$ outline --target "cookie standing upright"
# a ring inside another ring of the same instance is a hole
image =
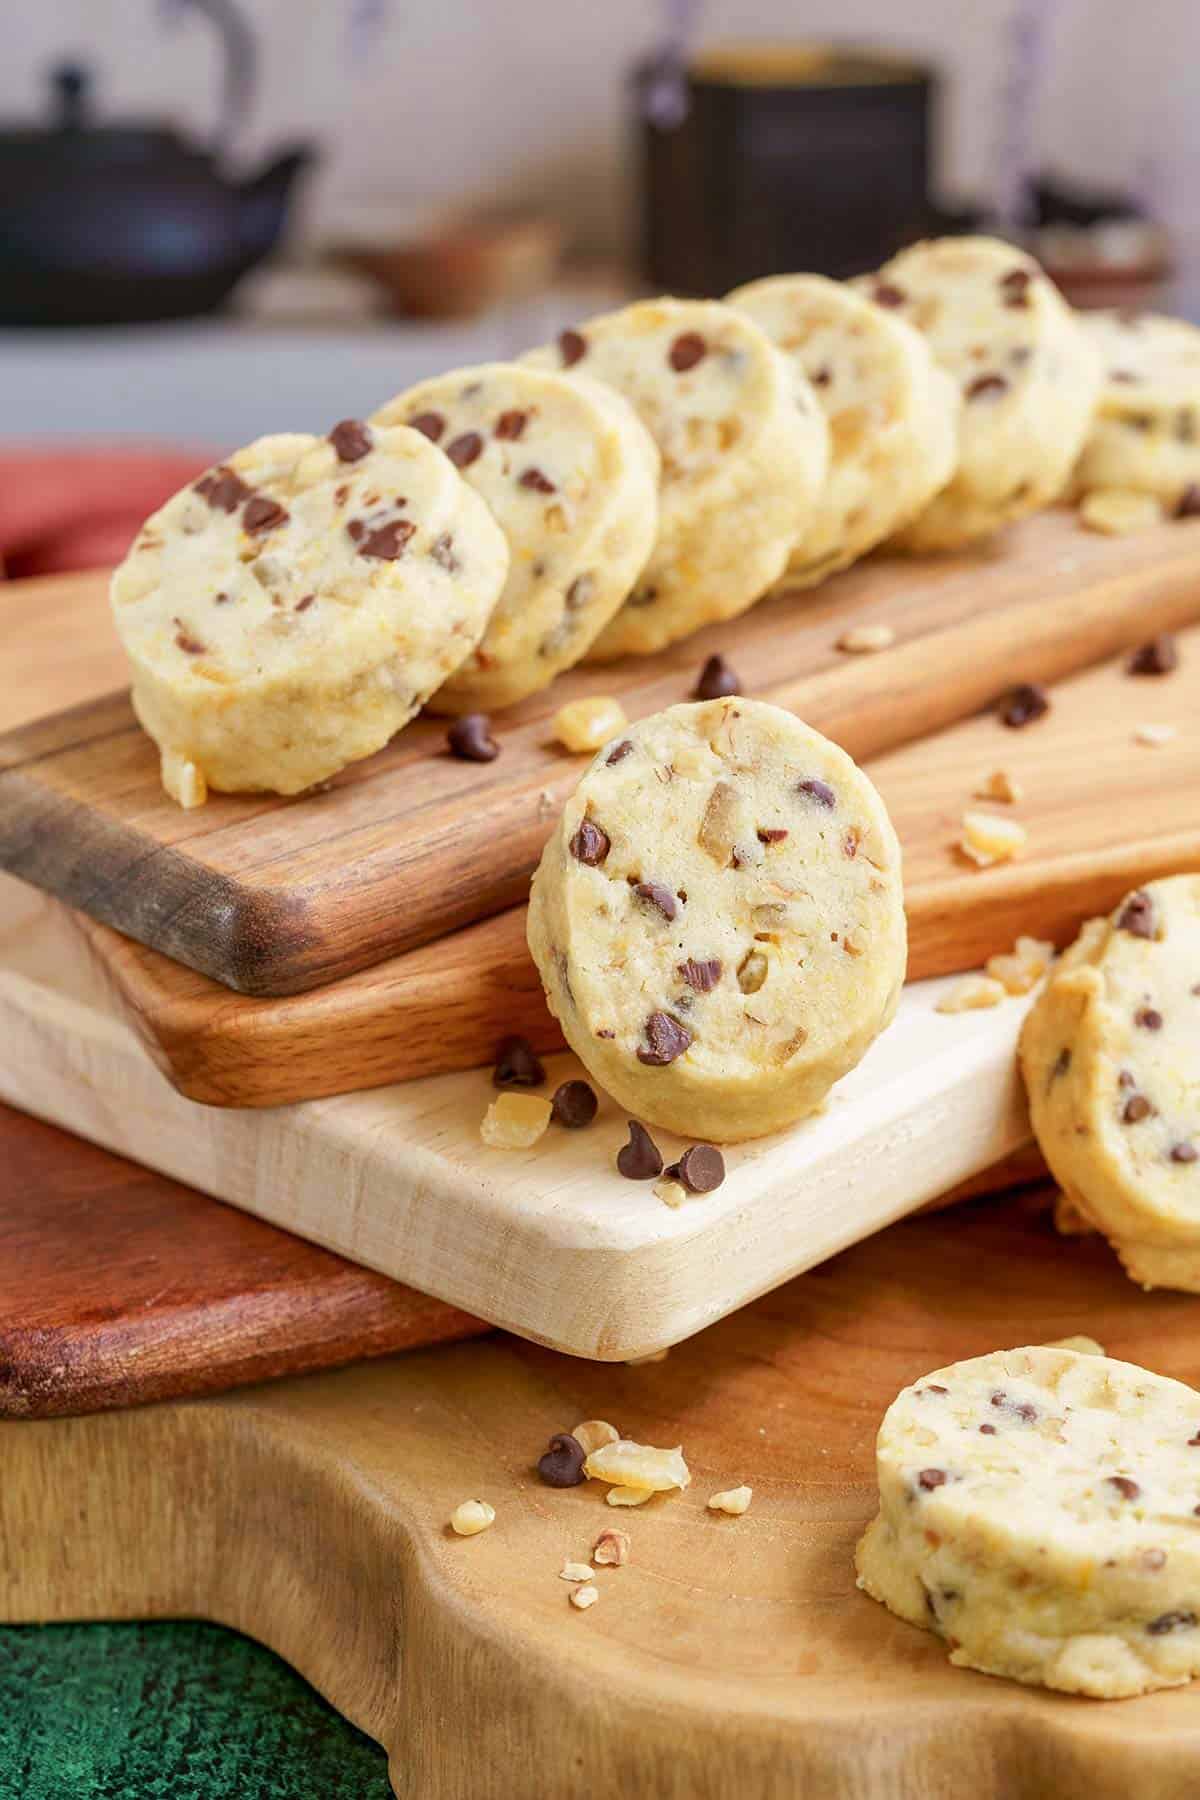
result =
[[[1196,1515],[1200,1429],[1200,1395],[1188,1386],[1102,1355],[1038,1345],[989,1354],[935,1371],[901,1392],[884,1417],[875,1447],[880,1511],[857,1548],[858,1585],[898,1616],[947,1640],[953,1663],[1027,1683],[1098,1698],[1121,1698],[1188,1681],[1200,1672],[1200,1527]]]
[[[811,586],[865,554],[919,514],[953,474],[957,456],[959,389],[935,361],[927,340],[894,310],[879,306],[853,288],[816,274],[774,276],[736,289],[726,301],[753,318],[809,381],[827,416],[830,433],[830,468],[811,522],[792,549],[783,585]]]
[[[585,323],[523,359],[536,366],[566,369],[611,385],[631,403],[658,446],[662,460],[658,538],[634,592],[598,637],[586,661],[656,651],[702,625],[741,614],[777,581],[799,536],[806,530],[822,486],[828,462],[828,435],[823,412],[807,382],[747,316],[717,302],[665,299],[643,302]]]
[[[674,707],[641,722],[598,754],[566,806],[534,877],[528,920],[529,944],[551,1006],[572,1049],[601,1084],[637,1118],[695,1137],[732,1141],[767,1134],[816,1109],[834,1082],[855,1065],[895,1012],[903,980],[906,948],[899,847],[880,796],[847,755],[789,713],[763,702],[729,698]]]
[[[373,417],[377,425],[409,424],[436,442],[488,505],[507,538],[511,554],[508,580],[481,642],[432,699],[433,710],[458,713],[508,706],[546,685],[559,671],[577,662],[632,589],[650,554],[657,534],[659,459],[654,443],[630,406],[610,387],[550,371],[502,363],[461,370],[419,384],[396,397]]]
[[[1066,486],[1090,425],[1100,385],[1099,357],[1070,308],[1032,257],[1000,240],[971,237],[931,240],[908,249],[858,285],[877,303],[893,310],[925,334],[937,362],[953,378],[962,396],[956,470],[920,516],[898,534],[897,541],[910,550],[944,549],[967,544],[1055,500]]]
[[[1109,917],[1091,920],[1057,965],[1024,1024],[1019,1048],[1034,1130],[1044,1155],[1069,1202],[1110,1239],[1128,1273],[1137,1281],[1200,1292],[1200,875],[1184,875],[1153,882],[1127,896]]]
[[[1084,493],[1100,489],[1130,490],[1154,495],[1171,510],[1200,511],[1200,329],[1183,321],[1151,314],[1133,315],[1107,311],[1079,315],[1082,327],[1102,361],[1103,383],[1096,413],[1075,472],[1074,488]]]
[[[132,699],[140,721],[159,746],[165,787],[184,806],[202,803],[208,786],[228,792],[265,790],[292,795],[382,747],[472,650],[482,635],[506,577],[508,546],[483,502],[421,433],[405,428],[378,430],[346,420],[325,439],[294,434],[261,438],[175,496],[147,522],[112,581],[112,612],[132,669]]]

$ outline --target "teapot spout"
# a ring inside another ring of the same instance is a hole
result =
[[[283,153],[267,167],[238,187],[238,218],[240,238],[246,257],[256,259],[267,254],[280,235],[296,178],[315,160],[315,152],[307,145],[297,145]]]

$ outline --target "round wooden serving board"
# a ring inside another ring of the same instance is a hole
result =
[[[1200,1686],[1109,1705],[1043,1693],[950,1667],[941,1642],[896,1620],[854,1589],[852,1545],[874,1509],[872,1439],[897,1388],[945,1361],[999,1347],[1089,1331],[1116,1354],[1190,1381],[1200,1380],[1200,1300],[1136,1290],[1099,1241],[1058,1241],[1050,1230],[1046,1190],[904,1222],[713,1327],[657,1365],[592,1366],[501,1337],[209,1399],[75,1419],[0,1424],[0,1617],[7,1621],[200,1614],[248,1632],[283,1654],[345,1713],[388,1747],[395,1792],[409,1800],[748,1800],[843,1796],[997,1800],[1179,1800],[1195,1794],[1200,1750]],[[634,1510],[610,1510],[597,1483],[560,1492],[541,1485],[531,1467],[551,1431],[602,1415],[642,1441],[683,1445],[695,1479],[689,1491]],[[600,1603],[580,1614],[557,1573],[614,1523],[632,1537],[630,1565],[597,1571]],[[454,1538],[444,1524],[458,1501],[477,1495],[496,1506],[495,1528],[471,1541]],[[745,1480],[755,1487],[752,1509],[741,1519],[708,1514],[707,1495]]]

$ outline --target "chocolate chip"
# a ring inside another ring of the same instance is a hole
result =
[[[257,534],[272,530],[287,522],[290,515],[282,505],[266,496],[256,495],[247,502],[243,518],[244,528],[248,533]]]
[[[369,427],[361,421],[353,419],[345,419],[336,424],[328,435],[340,462],[353,464],[368,455],[373,447],[373,436]]]
[[[700,960],[690,958],[677,966],[677,973],[684,982],[695,991],[705,993],[712,991],[721,978],[723,966],[719,959],[708,959]]]
[[[1153,1113],[1154,1109],[1151,1103],[1146,1096],[1140,1093],[1133,1093],[1127,1101],[1122,1112],[1122,1120],[1126,1123],[1135,1123],[1140,1122]]]
[[[1189,1447],[1195,1447],[1200,1446],[1200,1430],[1198,1430],[1194,1436],[1187,1440]]]
[[[1127,662],[1127,672],[1132,675],[1147,676],[1159,676],[1175,671],[1179,662],[1178,650],[1174,638],[1169,634],[1162,632],[1135,650]]]
[[[598,1100],[595,1092],[586,1081],[574,1079],[559,1085],[552,1098],[552,1120],[567,1129],[572,1130],[582,1129],[592,1123],[598,1109]]]
[[[661,1154],[646,1130],[637,1121],[628,1120],[629,1142],[619,1150],[616,1160],[617,1170],[626,1178],[632,1180],[652,1180],[662,1173],[663,1165]]]
[[[586,817],[570,840],[570,852],[579,861],[589,866],[597,866],[603,863],[611,847],[611,841],[606,832]]]
[[[1193,1143],[1185,1141],[1174,1144],[1170,1152],[1170,1160],[1177,1164],[1190,1164],[1196,1162],[1200,1156],[1200,1152]]]
[[[316,599],[315,593],[309,593],[302,597],[296,604],[294,610],[297,614],[302,613],[309,609],[314,603]]]
[[[211,508],[231,514],[244,502],[252,498],[254,490],[245,484],[233,470],[224,465],[220,465],[207,473],[195,484],[194,491],[205,499]]]
[[[1157,1009],[1149,1006],[1140,1007],[1134,1014],[1134,1024],[1146,1030],[1156,1031],[1161,1030],[1163,1023],[1163,1017]]]
[[[1141,377],[1135,372],[1121,368],[1114,368],[1109,371],[1108,378],[1112,382],[1120,384],[1133,385],[1140,383]]]
[[[647,1045],[637,1050],[638,1060],[647,1066],[666,1066],[683,1054],[692,1043],[692,1036],[681,1022],[668,1013],[658,1011],[649,1015],[645,1022],[644,1029]]]
[[[917,1390],[918,1395],[933,1394],[940,1396],[946,1395],[949,1391],[944,1385],[932,1383],[928,1383],[923,1387]]]
[[[997,396],[1008,391],[1009,383],[1006,377],[996,373],[990,373],[979,376],[969,383],[965,390],[965,398],[969,401],[988,396]]]
[[[1178,1609],[1163,1613],[1147,1624],[1146,1629],[1149,1635],[1159,1636],[1168,1634],[1176,1630],[1193,1628],[1197,1622],[1196,1614],[1192,1610]]]
[[[587,341],[579,331],[572,329],[566,329],[560,333],[557,341],[563,367],[571,367],[583,358],[587,350]]]
[[[609,754],[606,759],[606,766],[611,766],[620,762],[633,751],[634,747],[632,740],[626,739],[618,743]]]
[[[1018,684],[1000,702],[1000,716],[1004,725],[1013,729],[1022,728],[1042,717],[1048,712],[1050,704],[1048,695],[1043,687],[1037,684]]]
[[[904,305],[907,299],[907,293],[897,285],[881,281],[876,282],[872,290],[872,298],[876,304],[886,308],[895,308]]]
[[[1184,488],[1176,504],[1174,516],[1179,519],[1200,515],[1200,484],[1191,483]]]
[[[206,653],[207,647],[201,640],[197,639],[179,619],[174,619],[177,629],[175,643],[179,649],[189,655],[198,655]]]
[[[546,1080],[544,1066],[525,1037],[518,1035],[504,1037],[497,1050],[492,1084],[498,1088],[513,1087],[538,1087]]]
[[[495,428],[496,439],[511,441],[520,440],[530,416],[526,410],[512,409],[504,412],[499,416]]]
[[[675,919],[678,910],[675,897],[669,889],[651,880],[635,884],[634,891],[638,898],[648,903],[657,909],[667,921]]]
[[[939,1468],[927,1468],[920,1471],[917,1478],[920,1488],[927,1491],[935,1489],[946,1483],[948,1479],[947,1471]]]
[[[539,469],[531,466],[523,471],[519,479],[518,485],[522,488],[544,494],[552,494],[557,491],[556,484],[551,480]]]
[[[489,716],[483,713],[472,713],[456,719],[448,729],[447,740],[451,753],[459,759],[475,762],[490,762],[500,754],[500,746],[492,736]]]
[[[410,427],[428,438],[431,442],[438,443],[446,430],[446,418],[436,411],[426,411],[413,416],[408,422]]]
[[[703,336],[696,332],[685,332],[677,336],[669,348],[668,359],[671,369],[678,373],[688,372],[702,361],[707,354],[708,346]]]
[[[453,439],[446,447],[445,453],[454,465],[461,469],[469,466],[477,460],[484,448],[483,437],[477,432],[466,432]]]
[[[797,784],[797,792],[807,795],[825,809],[834,809],[836,802],[836,796],[832,787],[820,779],[813,778],[804,780]]]
[[[1157,927],[1153,898],[1144,890],[1135,890],[1124,903],[1116,919],[1116,928],[1127,932],[1137,937],[1149,940],[1155,938]]]
[[[740,681],[736,673],[720,654],[714,654],[707,658],[692,694],[695,699],[706,701],[738,694],[742,691]]]
[[[1107,1483],[1117,1491],[1121,1498],[1130,1501],[1135,1500],[1140,1496],[1141,1490],[1139,1484],[1129,1477],[1120,1475],[1107,1478]]]
[[[1050,1077],[1052,1081],[1065,1075],[1071,1065],[1072,1057],[1070,1048],[1064,1047],[1059,1053],[1052,1068]]]
[[[996,1435],[996,1427],[990,1423],[984,1423],[979,1426],[979,1433],[987,1435]]]
[[[540,1477],[547,1485],[557,1488],[566,1488],[579,1485],[585,1480],[584,1467],[586,1452],[578,1440],[570,1434],[560,1432],[551,1438],[548,1449],[539,1460],[537,1466]]]
[[[1032,272],[1024,267],[1015,267],[1002,277],[999,284],[1004,296],[1004,304],[1010,308],[1021,309],[1029,306],[1028,290],[1033,278]]]
[[[362,556],[379,560],[394,561],[400,558],[408,543],[415,534],[416,526],[411,521],[395,520],[373,528],[366,527],[362,521],[352,520],[346,529]]]
[[[828,365],[823,365],[814,371],[809,372],[808,379],[813,386],[820,388],[828,386],[832,380],[832,371]]]
[[[214,605],[224,605],[229,603],[231,598],[230,594],[225,591],[220,591],[213,596]]]
[[[760,828],[756,830],[757,840],[765,845],[769,845],[785,841],[789,835],[786,828]]]
[[[449,532],[442,532],[430,547],[429,556],[450,574],[459,572],[462,565],[453,547],[453,537]]]
[[[695,1193],[705,1193],[715,1190],[724,1180],[726,1171],[722,1155],[713,1145],[699,1144],[690,1147],[681,1156],[677,1165],[678,1173],[677,1177],[688,1190]]]

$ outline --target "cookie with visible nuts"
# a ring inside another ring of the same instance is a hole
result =
[[[1116,311],[1090,311],[1080,315],[1080,326],[1102,360],[1103,380],[1093,420],[1075,470],[1074,487],[1085,495],[1097,489],[1131,491],[1155,497],[1175,516],[1189,516],[1200,475],[1200,331],[1192,324],[1150,313],[1134,315]]]

